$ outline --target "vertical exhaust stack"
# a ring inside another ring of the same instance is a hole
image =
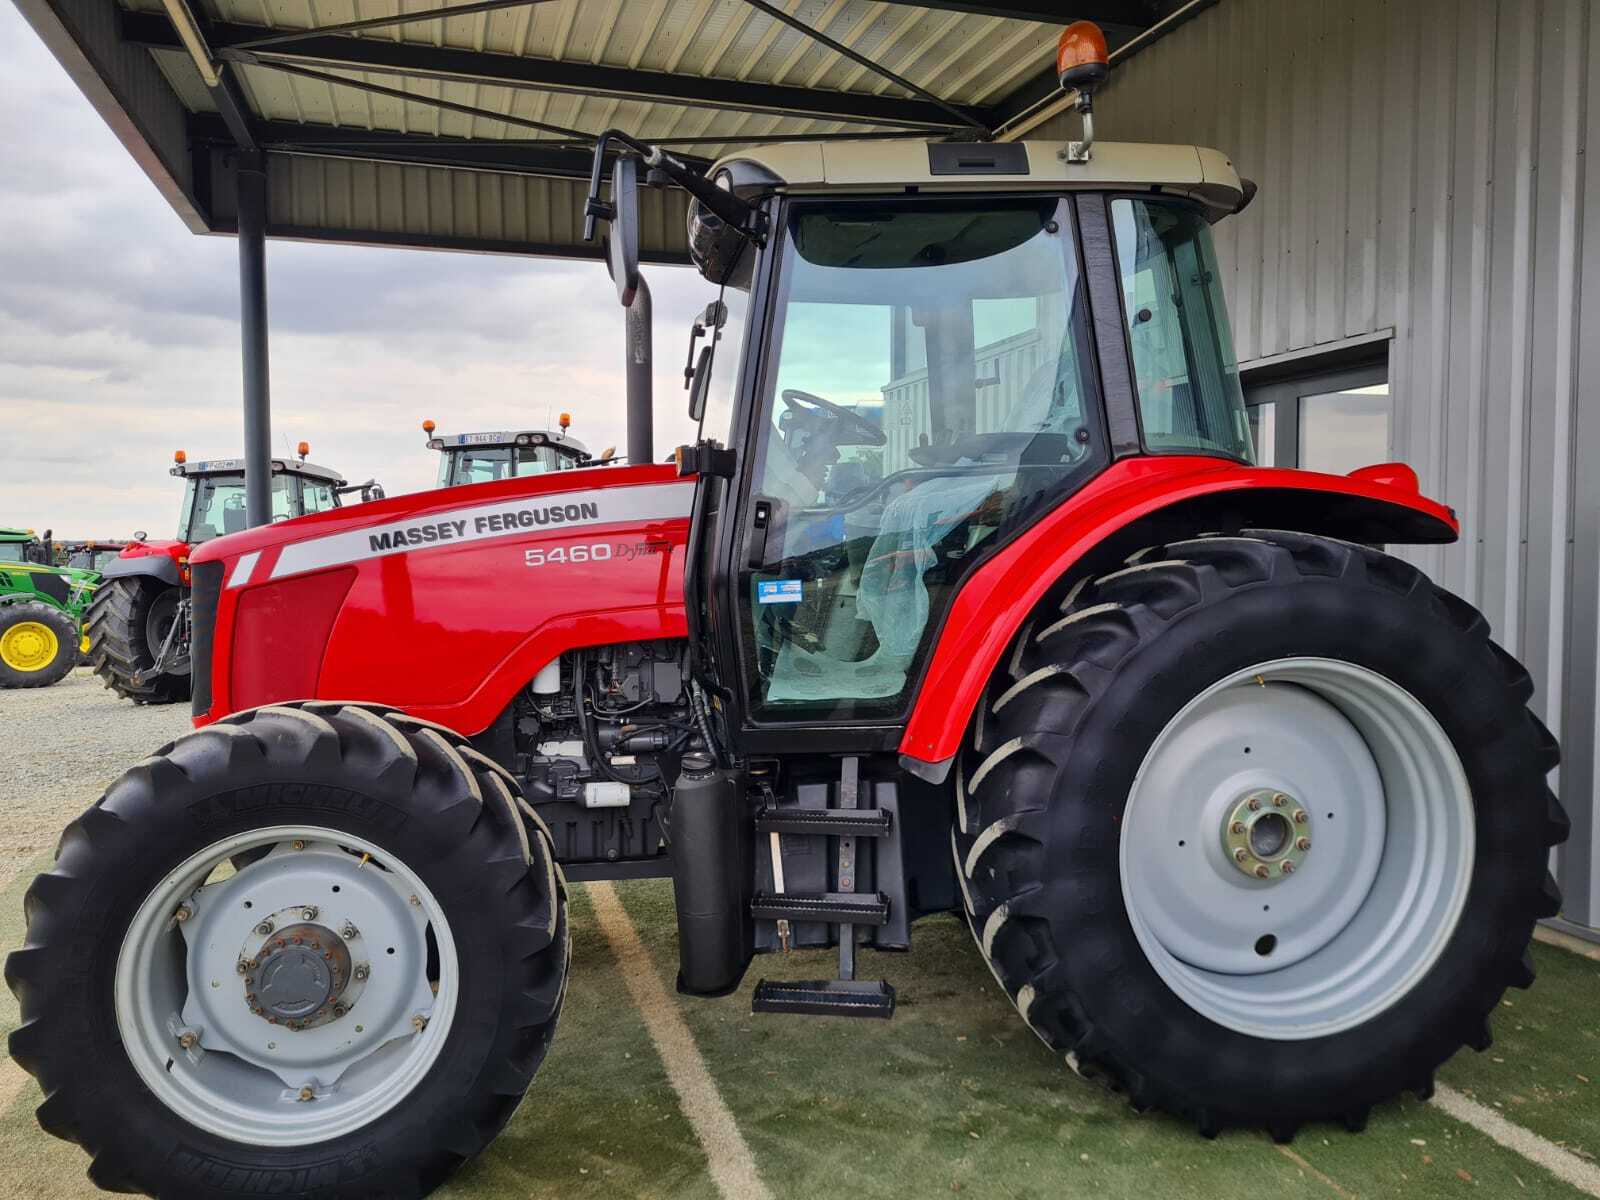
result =
[[[653,441],[653,323],[651,294],[646,280],[639,274],[633,297],[625,310],[626,363],[625,378],[627,412],[626,453],[630,465],[642,465],[654,462]]]

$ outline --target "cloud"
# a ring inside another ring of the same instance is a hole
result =
[[[233,455],[242,449],[236,243],[190,234],[11,5],[0,5],[0,327],[0,523],[54,529],[59,536],[125,537],[136,528],[164,535],[175,526],[180,488],[166,473],[176,447],[200,458]],[[595,449],[625,441],[622,314],[603,268],[598,264],[271,241],[268,266],[274,445],[282,453],[302,438],[313,443],[312,458],[359,480],[376,476],[394,493],[432,487],[438,460],[423,446],[418,423],[430,416],[446,431],[543,426],[562,410],[573,413],[575,434]],[[655,267],[657,457],[693,434],[683,414],[681,363],[689,322],[715,294],[693,271]]]

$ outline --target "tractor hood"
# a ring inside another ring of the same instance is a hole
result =
[[[475,735],[492,724],[537,673],[560,654],[584,646],[685,636],[682,573],[694,483],[666,465],[580,469],[400,496],[219,537],[196,549],[192,559],[194,711],[198,725],[243,708],[307,697],[359,697],[402,706],[415,715]]]

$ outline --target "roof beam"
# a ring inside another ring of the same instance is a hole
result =
[[[886,0],[895,5],[964,12],[980,15],[1039,22],[1060,27],[1077,20],[1090,20],[1102,25],[1109,37],[1114,29],[1136,31],[1155,23],[1159,16],[1155,0],[1003,0],[999,3],[982,3],[977,0]]]
[[[317,36],[286,46],[282,57],[318,65],[553,92],[573,93],[870,124],[946,130],[959,126],[955,118],[938,105],[921,99],[808,89],[802,87],[639,70],[347,36]],[[182,49],[178,36],[163,15],[119,11],[123,42],[159,49]],[[216,22],[206,32],[218,57],[271,64],[277,56],[235,49],[270,32],[264,27]],[[962,107],[971,124],[993,127],[988,110]]]

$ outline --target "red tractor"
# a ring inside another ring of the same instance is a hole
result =
[[[1362,1127],[1372,1107],[1406,1089],[1427,1096],[1437,1067],[1465,1044],[1482,1050],[1502,991],[1531,984],[1527,942],[1559,900],[1545,861],[1568,824],[1546,781],[1558,748],[1527,707],[1534,685],[1473,609],[1379,546],[1452,542],[1457,518],[1398,463],[1333,476],[1255,467],[1210,233],[1251,195],[1223,154],[1188,146],[835,142],[772,145],[728,155],[703,177],[658,148],[613,133],[597,146],[590,214],[609,223],[609,261],[624,304],[638,300],[636,175],[689,191],[692,257],[744,332],[737,363],[700,354],[690,395],[703,437],[664,467],[633,437],[627,466],[536,475],[400,497],[217,538],[191,557],[195,730],[132,768],[62,838],[57,864],[30,888],[28,941],[5,968],[22,1010],[10,1053],[43,1084],[42,1126],[89,1148],[98,1185],[193,1198],[266,1191],[416,1198],[494,1138],[531,1084],[556,1028],[569,964],[566,881],[672,876],[683,994],[726,995],[758,954],[837,947],[836,978],[756,985],[758,1012],[888,1018],[896,996],[862,971],[865,951],[906,949],[918,916],[962,911],[995,980],[1051,1053],[1207,1134],[1242,1125],[1288,1139],[1307,1121]],[[647,435],[649,393],[634,380],[629,426]],[[731,405],[707,412],[720,366]],[[599,188],[603,157],[615,157],[609,201]]]
[[[421,423],[429,449],[441,452],[436,486],[443,488],[569,470],[611,461],[611,451],[605,451],[597,461],[582,442],[568,434],[570,415],[562,412],[558,431],[534,430],[481,432],[437,435],[435,423],[430,419]]]
[[[191,694],[190,560],[194,548],[208,540],[246,529],[243,459],[188,462],[185,451],[178,450],[169,473],[186,481],[177,540],[150,540],[142,532],[103,568],[103,582],[86,614],[87,659],[107,687],[139,704],[160,704],[188,700]],[[360,492],[364,500],[383,496],[382,489],[372,481],[351,487],[338,472],[304,461],[310,446],[301,441],[297,459],[272,460],[271,504],[274,522],[340,507],[344,494]]]

